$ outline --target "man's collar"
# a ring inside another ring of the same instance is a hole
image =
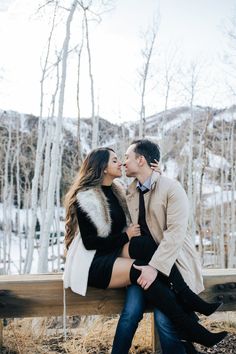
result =
[[[127,196],[128,195],[135,193],[137,190],[137,179],[133,179],[135,180],[129,185],[127,192]],[[153,172],[151,176],[151,189],[153,188],[155,184],[159,181],[160,177],[160,174],[157,172],[153,171]]]
[[[143,184],[141,184],[138,180],[137,183],[137,188],[138,188],[143,192],[151,189],[152,175],[151,176],[147,178]]]

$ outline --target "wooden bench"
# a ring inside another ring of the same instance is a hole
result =
[[[21,275],[4,275],[0,276],[0,318],[14,318],[59,316],[63,315],[63,291],[62,274],[53,274]],[[89,287],[86,297],[81,296],[74,293],[69,289],[66,290],[67,315],[108,315],[117,314],[121,312],[123,305],[125,293],[125,289],[117,289],[101,290]],[[228,311],[236,311],[236,269],[208,269],[204,271],[204,283],[206,288],[201,296],[209,301],[222,300],[225,305],[219,310]],[[154,340],[154,351],[156,345]]]

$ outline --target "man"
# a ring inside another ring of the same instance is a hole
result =
[[[168,276],[172,267],[175,263],[189,287],[197,294],[203,290],[203,280],[201,274],[201,267],[199,259],[190,236],[187,231],[188,219],[188,202],[186,194],[181,185],[176,181],[163,176],[153,171],[150,165],[156,159],[158,162],[160,157],[159,147],[154,143],[146,139],[132,142],[125,155],[125,162],[124,164],[127,177],[135,177],[128,189],[127,201],[133,224],[139,223],[141,228],[141,234],[149,234],[156,242],[159,246],[147,266],[139,267],[141,274],[139,279],[139,283],[143,288],[147,289],[154,280],[159,272]],[[126,302],[124,309],[121,315],[114,341],[112,354],[122,353],[117,349],[122,340],[124,344],[124,354],[126,349],[125,345],[131,345],[132,339],[139,321],[142,317],[145,305],[141,290],[134,286],[128,287]],[[159,331],[163,354],[176,354],[197,353],[191,343],[187,343],[183,344],[178,338],[174,328],[167,317],[159,311],[155,310],[154,314],[157,327]]]

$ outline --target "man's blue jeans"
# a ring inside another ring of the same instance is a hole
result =
[[[146,304],[144,296],[143,291],[138,285],[132,285],[127,287],[126,294],[125,304],[118,323],[115,335],[111,354],[128,354],[135,332],[138,326],[140,320],[142,319]],[[182,343],[179,339],[172,324],[168,318],[162,313],[161,313],[157,308],[154,312],[155,323],[158,330],[163,354],[187,354]]]

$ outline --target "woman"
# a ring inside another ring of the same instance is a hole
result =
[[[138,266],[148,264],[148,260],[136,260],[128,258],[127,249],[128,242],[134,238],[139,239],[140,229],[139,225],[129,225],[129,215],[122,189],[118,183],[114,182],[115,178],[120,177],[122,164],[118,159],[114,151],[108,148],[102,148],[91,151],[83,163],[77,178],[67,194],[66,199],[66,232],[65,241],[68,252],[68,260],[64,279],[66,287],[70,286],[73,290],[85,296],[87,285],[99,288],[115,288],[124,287],[130,284],[137,284],[140,273]],[[226,336],[227,332],[211,333],[185,312],[176,299],[169,295],[169,285],[167,279],[157,277],[150,286],[144,292],[146,299],[169,317],[176,327],[181,338],[202,344],[208,347],[216,344]],[[183,297],[183,303],[187,303],[191,308],[191,301],[194,297],[194,310],[202,312],[206,310],[212,313],[219,304],[207,304],[189,289],[175,267],[169,282],[183,289],[187,289]],[[133,242],[132,250],[135,254],[137,246]],[[182,302],[182,294],[178,291],[178,297]],[[81,238],[76,236],[79,227]],[[78,263],[78,267],[72,264],[75,259]],[[150,254],[155,251],[154,247],[152,247]],[[76,285],[71,285],[75,280]],[[202,311],[202,302],[204,306]]]

